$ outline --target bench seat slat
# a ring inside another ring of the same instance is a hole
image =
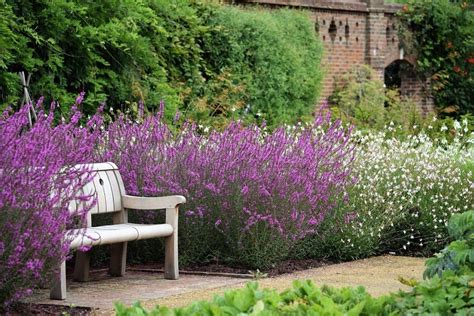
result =
[[[106,225],[104,226],[90,227],[84,230],[75,230],[69,231],[69,235],[74,237],[70,245],[71,249],[76,249],[82,246],[92,246],[110,244],[159,237],[165,237],[173,235],[173,227],[168,224],[138,224],[128,223],[126,224]]]

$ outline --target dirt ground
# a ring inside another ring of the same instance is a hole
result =
[[[131,304],[139,299],[146,308],[151,308],[158,304],[171,307],[184,306],[196,300],[209,300],[227,290],[242,287],[251,280],[242,278],[205,275],[190,275],[182,274],[179,280],[164,280],[162,273],[155,273],[135,271],[129,271],[124,278],[110,278],[104,272],[92,276],[92,281],[86,283],[72,282],[68,280],[68,298],[64,301],[53,301],[48,299],[48,290],[39,290],[26,301],[38,309],[38,304],[51,304],[72,307],[87,307],[92,309],[91,314],[100,315],[113,315],[114,302],[119,302]],[[418,258],[395,256],[380,256],[367,259],[319,267],[259,280],[260,287],[273,288],[281,292],[288,288],[294,280],[312,279],[316,284],[324,284],[340,287],[363,285],[372,294],[377,296],[401,289],[410,289],[398,281],[398,277],[421,279],[424,268],[424,258]]]

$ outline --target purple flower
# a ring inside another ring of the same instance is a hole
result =
[[[318,220],[313,217],[308,221],[309,226],[310,225],[315,225],[319,223]]]
[[[2,297],[0,304],[9,304],[27,295],[31,289],[47,282],[49,277],[69,253],[69,245],[64,240],[64,228],[76,223],[79,229],[84,221],[84,215],[94,201],[92,197],[83,197],[80,188],[88,181],[88,170],[73,170],[69,167],[80,163],[93,162],[97,144],[102,137],[102,132],[98,129],[81,129],[78,125],[80,113],[75,111],[70,119],[54,124],[54,105],[48,115],[39,107],[37,119],[32,127],[28,127],[28,106],[24,106],[16,113],[5,113],[0,118],[0,185],[0,209],[1,213],[0,228],[2,239],[0,243],[0,290]],[[73,215],[69,210],[69,202],[77,199],[82,199],[86,202]],[[102,119],[99,115],[89,119],[96,126],[102,125]],[[11,275],[18,276],[12,280]]]
[[[180,115],[181,115],[179,111],[178,111],[175,113],[174,120],[173,119],[174,123],[177,123],[179,121],[180,117]]]
[[[217,189],[217,188],[213,183],[209,183],[205,185],[205,188],[214,193],[219,193],[219,189]]]
[[[357,218],[357,213],[355,212],[351,212],[344,215],[344,220],[345,224],[349,224],[351,222],[356,218]]]
[[[80,105],[82,103],[85,96],[85,92],[84,91],[80,93],[77,97],[75,101],[76,106],[77,105]]]

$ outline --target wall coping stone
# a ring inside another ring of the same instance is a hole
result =
[[[241,0],[237,3],[248,4],[255,4],[279,6],[283,6],[300,7],[318,9],[324,9],[354,12],[362,12],[366,13],[370,12],[377,13],[384,13],[393,14],[402,9],[403,5],[399,4],[385,4],[381,7],[369,8],[366,3],[358,2],[351,0],[342,1],[334,0]]]

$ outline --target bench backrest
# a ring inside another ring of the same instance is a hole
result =
[[[93,180],[85,185],[82,192],[86,195],[95,195],[97,203],[88,213],[92,214],[118,212],[123,210],[121,197],[125,194],[125,190],[123,182],[117,166],[113,163],[108,162],[104,163],[95,163],[87,166],[93,173]],[[71,202],[70,209],[75,209],[75,202]]]

